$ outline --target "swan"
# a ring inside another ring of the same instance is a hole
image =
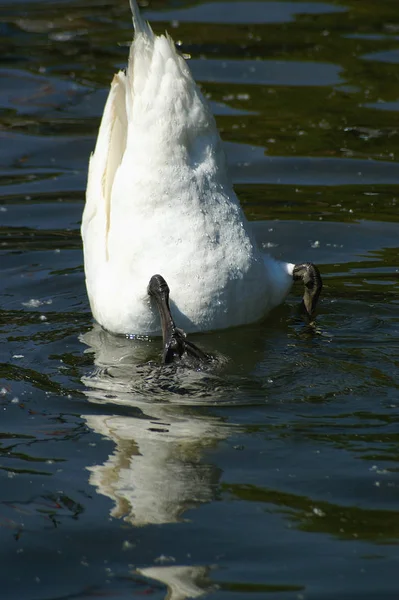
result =
[[[135,32],[126,69],[114,75],[102,117],[95,149],[90,158],[86,197],[81,229],[87,292],[93,316],[102,327],[113,333],[134,336],[165,334],[165,322],[169,321],[169,339],[177,327],[192,332],[222,329],[258,321],[285,299],[294,280],[301,280],[305,283],[304,305],[308,315],[313,314],[322,286],[320,274],[312,263],[297,264],[281,262],[261,252],[242,210],[227,171],[223,147],[214,119],[207,102],[194,81],[187,63],[177,52],[173,41],[167,34],[157,36],[140,14],[136,0],[130,0]]]

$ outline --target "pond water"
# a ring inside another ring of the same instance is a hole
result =
[[[167,28],[186,56],[218,120],[238,195],[262,245],[274,255],[292,261],[312,260],[320,266],[325,283],[315,328],[306,327],[298,312],[299,288],[261,324],[195,337],[196,344],[226,356],[223,366],[209,373],[159,368],[160,340],[134,341],[108,335],[92,322],[85,290],[79,229],[84,199],[87,166],[112,74],[125,63],[132,30],[127,0],[0,0],[0,197],[1,280],[0,285],[0,584],[2,598],[13,600],[168,598],[319,600],[394,600],[399,596],[399,321],[398,317],[399,223],[399,12],[395,0],[200,2],[153,0],[144,12],[158,33]]]

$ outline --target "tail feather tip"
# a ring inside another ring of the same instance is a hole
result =
[[[144,33],[151,36],[152,32],[150,25],[141,17],[140,10],[138,5],[137,0],[129,0],[131,9],[134,28],[137,33]]]

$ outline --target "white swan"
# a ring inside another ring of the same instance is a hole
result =
[[[314,289],[314,276],[307,263],[300,265],[279,262],[260,252],[238,201],[226,169],[224,152],[215,122],[207,103],[194,81],[186,62],[176,51],[173,41],[166,35],[156,36],[140,15],[136,0],[131,0],[135,36],[130,51],[127,70],[114,76],[102,119],[95,150],[90,159],[86,200],[82,224],[82,233],[87,291],[94,318],[108,331],[124,334],[160,334],[160,317],[147,293],[148,282],[154,274],[161,273],[170,285],[172,310],[176,324],[189,332],[226,328],[256,321],[285,299],[295,278],[307,278],[310,291]],[[312,310],[319,294],[312,291],[308,312]]]

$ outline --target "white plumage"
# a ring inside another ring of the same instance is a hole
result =
[[[224,152],[214,119],[206,101],[195,83],[185,60],[177,54],[173,41],[167,36],[156,36],[140,16],[136,1],[131,1],[135,31],[126,73],[120,72],[114,76],[102,119],[95,150],[90,160],[86,200],[82,225],[86,284],[93,316],[108,331],[126,334],[160,334],[159,317],[146,292],[151,275],[161,273],[170,287],[171,308],[176,325],[190,332],[225,328],[256,321],[284,300],[292,284],[293,265],[276,261],[259,250],[238,201],[226,169]]]

